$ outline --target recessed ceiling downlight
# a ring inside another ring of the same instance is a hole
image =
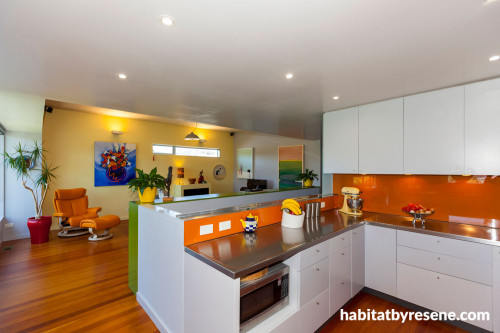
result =
[[[292,79],[294,75],[291,73],[287,73],[285,76],[286,79]]]
[[[500,55],[493,55],[495,56],[491,56],[489,59],[490,62],[492,62],[500,60]]]
[[[127,75],[122,73],[116,75],[119,77],[119,78],[124,80],[127,79]]]
[[[161,21],[163,25],[168,26],[169,26],[169,27],[174,25],[174,19],[168,16],[162,16]]]
[[[339,98],[339,96],[333,96],[332,100],[333,99],[334,100],[338,100]]]

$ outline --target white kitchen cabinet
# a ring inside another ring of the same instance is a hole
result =
[[[404,174],[442,174],[447,175],[464,174],[464,86],[460,86],[404,97]]]
[[[464,312],[487,312],[492,313],[493,296],[491,287],[477,283],[403,264],[398,263],[397,267],[398,275],[397,297],[415,304],[440,312],[454,312],[457,316]],[[471,320],[464,320],[464,321],[487,330],[492,330],[491,316],[489,321]]]
[[[348,246],[334,253],[330,257],[330,265],[331,269],[330,276],[330,316],[336,312],[346,303],[350,300],[351,296],[351,246]]]
[[[329,253],[329,246],[328,241],[324,241],[305,250],[300,252],[298,257],[299,265],[298,269],[301,271],[314,264],[322,260],[327,257],[328,257]]]
[[[465,86],[465,174],[488,175],[500,175],[500,79],[495,79],[471,84]]]
[[[388,294],[392,296],[396,296],[396,285],[397,281],[396,270],[396,229],[387,228],[370,225],[365,225],[365,279],[366,287]]]
[[[364,174],[404,174],[403,163],[404,158],[403,153],[403,98],[394,99],[365,105],[359,107],[359,173]]]
[[[316,297],[303,307],[300,311],[299,318],[299,322],[300,332],[306,333],[310,333],[314,332],[329,319],[329,291],[327,288],[323,293]]]
[[[325,113],[323,116],[323,173],[340,173],[347,174],[358,173],[358,107]]]
[[[493,332],[500,332],[500,247],[492,247],[493,257],[493,311],[492,315],[493,319]]]
[[[352,254],[351,271],[352,269],[351,278],[352,282],[351,293],[351,297],[353,297],[362,290],[365,285],[365,226],[361,225],[352,231]]]
[[[491,286],[492,284],[492,266],[493,265],[474,260],[469,260],[453,256],[401,246],[397,246],[397,260],[398,262],[436,272]],[[489,246],[487,251],[491,251]]]
[[[300,294],[299,303],[301,307],[318,295],[329,287],[329,261],[327,257],[319,262],[314,264],[310,266],[304,270],[299,272],[299,281],[300,289],[299,296]]]

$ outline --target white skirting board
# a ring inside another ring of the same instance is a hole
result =
[[[166,325],[163,322],[156,313],[150,306],[148,302],[144,299],[140,293],[141,292],[137,292],[136,294],[136,298],[138,302],[145,311],[156,326],[160,331],[160,332],[164,333],[168,332]],[[175,333],[171,331],[170,331],[170,333]]]

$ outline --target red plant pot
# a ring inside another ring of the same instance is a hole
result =
[[[49,233],[52,222],[51,216],[41,216],[38,220],[33,217],[28,219],[27,224],[30,232],[31,240],[31,244],[37,244],[44,243],[49,241]]]

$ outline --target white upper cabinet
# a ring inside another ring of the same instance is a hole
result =
[[[500,175],[500,79],[496,79],[470,84],[465,86],[465,174],[488,175]]]
[[[464,87],[460,86],[406,97],[404,99],[404,173],[411,174],[442,174],[447,175],[464,174]]]
[[[358,107],[341,110],[323,114],[323,173],[345,173],[347,174],[358,173]]]
[[[381,102],[365,105],[359,107],[359,173],[364,174],[404,174],[403,163],[404,158],[403,153],[403,98],[399,98]]]

